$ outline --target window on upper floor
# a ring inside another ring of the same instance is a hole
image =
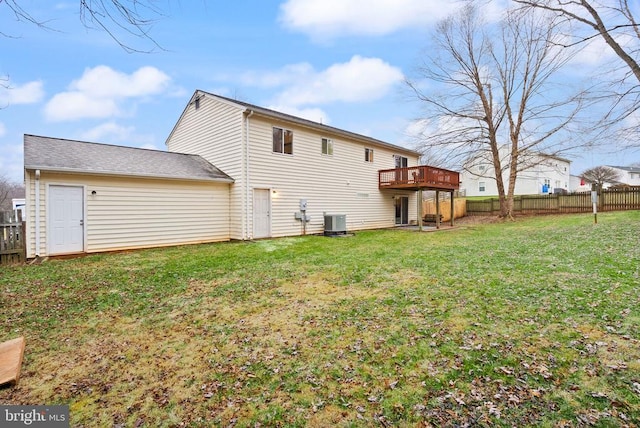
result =
[[[333,154],[333,142],[331,139],[323,138],[321,140],[321,150],[322,154],[332,156]]]
[[[365,148],[365,162],[373,163],[373,149],[367,148]]]
[[[273,153],[293,154],[293,132],[289,130],[277,127],[273,127]]]
[[[395,168],[404,168],[408,167],[408,158],[398,155],[394,155],[394,160]]]
[[[485,192],[486,190],[486,183],[484,182],[479,182],[478,185],[479,186],[478,189],[479,192]]]

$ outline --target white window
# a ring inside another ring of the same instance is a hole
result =
[[[273,127],[273,152],[275,153],[292,154],[293,140],[293,133],[292,131],[276,127]]]
[[[395,168],[404,168],[408,167],[408,158],[398,155],[394,155],[394,158]]]
[[[478,183],[479,185],[479,189],[478,187],[479,192],[485,192],[486,190],[486,182],[480,182]]]
[[[322,138],[321,143],[321,148],[322,154],[327,155],[333,155],[333,143],[332,139]]]
[[[373,163],[373,149],[367,148],[365,148],[365,162]]]

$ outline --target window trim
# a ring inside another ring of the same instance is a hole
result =
[[[334,144],[332,139],[324,137],[321,137],[321,154],[325,156],[333,156],[334,152]],[[325,150],[326,147],[326,152]]]
[[[284,155],[293,155],[293,131],[289,129],[276,126],[272,126],[272,153]],[[281,139],[278,143],[279,150],[276,150],[276,142],[275,138],[276,130],[279,130],[281,134]],[[290,135],[290,141],[291,142],[287,143],[286,135]],[[290,151],[286,151],[287,146],[290,146]]]
[[[371,148],[365,147],[365,163],[373,163],[374,161],[374,150]]]

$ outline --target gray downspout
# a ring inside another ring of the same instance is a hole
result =
[[[40,242],[41,238],[40,227],[40,171],[38,168],[35,172],[35,248],[35,256],[38,257],[40,256]]]

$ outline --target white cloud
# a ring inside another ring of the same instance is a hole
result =
[[[120,111],[115,100],[109,99],[93,98],[87,94],[80,92],[64,92],[54,96],[45,107],[45,114],[48,120],[53,121],[61,121],[85,118],[102,118],[119,115]]]
[[[252,71],[245,73],[241,76],[241,80],[244,85],[271,88],[281,86],[305,79],[305,77],[316,73],[310,63],[299,63],[295,64],[287,65],[280,70],[273,72],[262,72]]]
[[[155,68],[149,66],[141,68],[129,75],[112,69],[110,67],[102,65],[91,69],[86,69],[83,75],[80,79],[73,81],[70,86],[71,90],[102,98],[122,98],[137,97],[156,94],[161,92],[166,89],[170,79],[166,74]]]
[[[280,6],[280,21],[284,26],[293,30],[302,32],[315,38],[326,39],[346,35],[357,35],[376,36],[385,35],[409,27],[416,27],[421,28],[446,17],[460,7],[460,2],[434,0],[289,0]]]
[[[327,113],[321,109],[317,108],[298,108],[293,106],[287,105],[273,105],[267,107],[267,108],[291,115],[309,120],[327,125],[330,123],[330,119]]]
[[[127,141],[135,130],[135,128],[130,126],[129,127],[121,126],[113,122],[107,122],[90,129],[80,134],[80,139],[91,141]]]
[[[578,66],[583,66],[594,67],[608,63],[616,59],[615,54],[603,39],[598,38],[583,46],[573,58],[572,57],[571,64]]]
[[[122,73],[104,65],[86,69],[81,78],[73,81],[69,86],[68,91],[57,94],[45,105],[45,115],[48,120],[55,121],[75,120],[85,118],[104,118],[122,115],[122,111],[118,103],[124,99],[141,98],[162,93],[169,89],[170,78],[163,72],[153,67],[143,67],[130,74]]]
[[[277,98],[276,105],[299,106],[314,104],[323,104],[335,102],[358,102],[375,100],[384,96],[395,85],[402,80],[403,74],[399,68],[392,66],[378,58],[366,58],[355,55],[349,62],[335,64],[324,70],[316,73],[311,67],[298,67],[298,70],[305,70],[294,79],[288,80],[289,85]],[[291,69],[287,68],[283,74],[288,75]]]
[[[0,143],[0,149],[3,155],[0,158],[0,172],[8,179],[13,182],[19,183],[23,182],[23,145],[21,141],[17,144],[5,143]]]
[[[155,146],[152,147],[153,137],[137,134],[135,126],[122,126],[113,121],[109,121],[83,132],[78,135],[80,139],[88,141],[105,142],[115,144],[125,143],[127,145],[134,144],[146,146],[147,145],[155,149]]]
[[[14,85],[9,83],[8,87],[0,87],[0,104],[5,105],[34,104],[39,102],[44,98],[43,81],[33,81],[20,85]]]

